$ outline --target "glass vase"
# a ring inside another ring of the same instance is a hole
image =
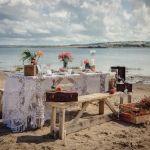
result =
[[[68,66],[68,62],[63,61],[63,68],[66,68],[66,70]]]

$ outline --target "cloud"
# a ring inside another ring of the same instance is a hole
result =
[[[135,40],[150,40],[150,33],[149,35],[150,27],[149,25],[150,21],[150,0],[89,0],[82,1],[80,0],[43,0],[45,1],[37,0],[28,0],[24,1],[20,0],[0,0],[0,44],[41,44],[50,45],[82,43],[104,42],[111,41],[119,41],[126,40],[124,41]]]

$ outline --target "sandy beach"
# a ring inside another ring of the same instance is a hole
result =
[[[62,150],[60,149],[67,150],[85,150],[83,149],[90,150],[122,150],[120,149],[129,150],[137,150],[135,149],[144,150],[150,150],[150,125],[146,125],[142,124],[136,125],[118,120],[115,120],[98,125],[73,133],[67,135],[65,140],[61,140],[58,138],[53,139],[49,137],[50,129],[50,120],[47,120],[42,128],[34,130],[30,129],[25,130],[25,132],[21,133],[14,133],[4,124],[0,118],[0,150],[12,150],[16,149],[21,150]],[[132,100],[136,99],[137,97],[150,96],[150,83],[149,85],[150,77],[133,76],[126,79],[131,82],[136,80],[136,83],[133,83],[133,87]],[[66,112],[66,121],[68,122],[72,120],[72,119],[77,113],[80,109],[80,105]],[[119,110],[119,104],[120,98],[117,96],[108,99],[117,111]],[[94,114],[98,107],[97,103],[91,103],[86,112],[87,113]],[[0,89],[3,89],[4,87],[7,75],[0,71]],[[107,106],[105,106],[105,113],[111,112]],[[124,99],[124,103],[127,103],[127,95]]]

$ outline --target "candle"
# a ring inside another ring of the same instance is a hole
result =
[[[116,72],[110,72],[110,79],[115,79],[115,76]]]
[[[95,65],[94,60],[95,59],[91,59],[91,61],[90,65],[93,66]]]

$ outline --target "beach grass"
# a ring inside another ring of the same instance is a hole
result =
[[[142,68],[138,67],[140,68],[126,68],[126,70],[142,70]]]
[[[14,66],[15,70],[15,71],[19,71],[23,70],[23,65],[16,65]]]
[[[68,67],[68,69],[79,69],[79,66],[70,66],[72,67]]]

